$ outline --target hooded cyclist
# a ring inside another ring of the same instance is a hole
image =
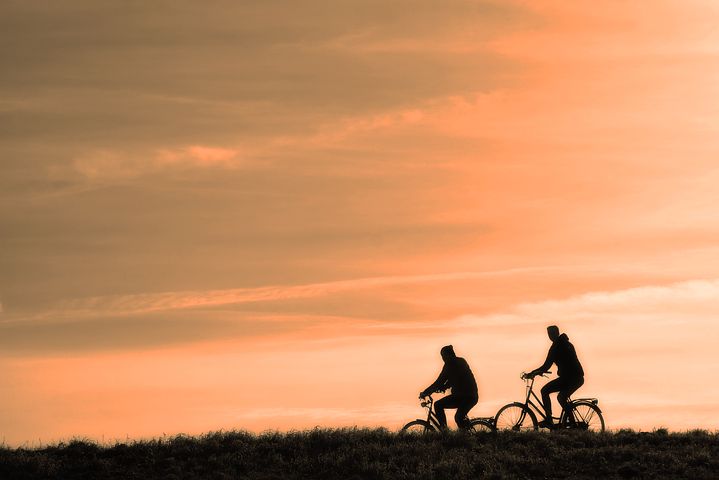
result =
[[[441,356],[444,362],[444,366],[436,381],[429,386],[419,394],[420,399],[434,392],[450,389],[452,393],[434,403],[435,413],[442,429],[447,429],[447,420],[444,410],[456,408],[455,420],[459,428],[464,428],[468,427],[467,414],[478,403],[478,392],[476,380],[466,360],[456,355],[451,344],[440,349]]]
[[[549,382],[541,389],[541,393],[546,415],[546,419],[540,422],[539,426],[549,428],[553,426],[551,401],[549,395],[558,391],[557,399],[562,408],[566,407],[569,397],[584,384],[584,371],[579,361],[574,347],[566,334],[560,334],[558,326],[547,326],[547,333],[552,343],[544,364],[524,376],[530,378],[547,372],[553,363],[557,365],[557,378]]]

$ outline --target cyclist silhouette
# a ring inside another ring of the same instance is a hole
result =
[[[456,408],[455,419],[457,426],[464,429],[468,427],[467,414],[478,403],[478,393],[476,380],[466,360],[456,355],[451,344],[443,347],[440,352],[444,362],[444,366],[436,381],[420,393],[418,397],[423,398],[436,391],[445,391],[450,387],[452,393],[434,403],[435,413],[442,429],[447,429],[447,422],[444,410]]]
[[[547,372],[553,363],[557,365],[558,378],[547,383],[541,390],[542,399],[546,414],[546,420],[540,422],[539,426],[551,428],[553,426],[551,401],[549,397],[551,393],[558,392],[557,399],[561,406],[565,409],[569,397],[584,384],[584,372],[573,345],[569,341],[569,337],[565,334],[560,334],[558,327],[553,325],[546,328],[552,344],[544,364],[526,375],[530,378]]]

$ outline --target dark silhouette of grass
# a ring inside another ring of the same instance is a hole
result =
[[[670,433],[663,429],[650,433],[640,433],[626,430],[600,434],[578,431],[481,434],[473,436],[459,433],[418,436],[403,435],[380,429],[318,429],[303,432],[251,434],[244,432],[218,432],[196,437],[182,436],[106,446],[84,441],[75,441],[34,449],[0,448],[0,479],[237,479],[260,480],[285,479],[420,479],[531,478],[719,478],[719,434],[702,431]]]

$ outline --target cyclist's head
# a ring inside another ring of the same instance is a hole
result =
[[[560,335],[559,329],[556,325],[552,325],[547,327],[547,332],[550,339],[550,340],[555,341]]]
[[[443,346],[440,352],[442,357],[445,361],[456,356],[452,345]]]

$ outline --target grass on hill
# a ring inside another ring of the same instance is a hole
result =
[[[290,479],[399,479],[427,480],[493,478],[719,478],[719,434],[702,431],[670,433],[663,429],[650,433],[623,431],[602,434],[572,431],[549,433],[541,432],[519,433],[507,432],[472,435],[457,433],[422,435],[402,435],[382,429],[317,429],[302,432],[253,434],[244,432],[218,432],[196,437],[183,436],[102,446],[79,440],[33,449],[0,447],[0,479],[236,479],[259,480]]]

